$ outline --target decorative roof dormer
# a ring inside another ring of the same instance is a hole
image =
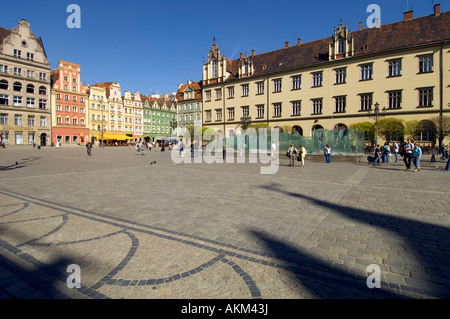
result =
[[[224,55],[220,54],[220,50],[217,46],[214,37],[212,46],[208,54],[207,62],[203,61],[203,80],[206,84],[210,84],[219,82],[223,82],[231,74],[227,70],[227,60]]]
[[[238,74],[238,76],[239,78],[246,77],[253,75],[254,72],[253,61],[252,57],[247,56],[247,54],[244,55],[241,53],[239,61]]]
[[[339,25],[339,28],[335,28],[334,35],[331,37],[329,45],[329,59],[334,60],[343,58],[353,56],[354,50],[354,46],[353,37],[348,31],[348,26],[343,27],[342,19]]]

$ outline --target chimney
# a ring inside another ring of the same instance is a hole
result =
[[[359,29],[361,32],[363,25],[363,23],[361,22],[359,22]]]
[[[436,4],[434,7],[434,14],[435,16],[439,16],[440,14],[440,4]]]
[[[302,41],[302,39],[300,38],[298,38],[298,45],[301,45]]]
[[[243,53],[240,53],[240,59],[243,59]]]
[[[413,10],[409,10],[411,11],[404,12],[404,21],[408,21],[413,19]]]
[[[252,53],[253,58],[254,57],[256,53],[256,52],[253,48]]]
[[[289,46],[289,41],[286,41],[285,44],[285,48],[288,48]]]

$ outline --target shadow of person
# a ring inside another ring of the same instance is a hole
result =
[[[450,298],[450,273],[449,269],[450,261],[450,228],[408,218],[373,212],[366,209],[355,208],[317,199],[309,196],[280,189],[278,184],[261,186],[261,188],[289,195],[296,198],[303,199],[316,206],[323,207],[331,210],[335,213],[344,217],[372,227],[386,230],[392,233],[392,237],[401,237],[406,244],[406,251],[412,253],[418,259],[426,274],[432,280],[427,280],[428,285],[430,286],[432,295],[439,298]]]
[[[293,247],[287,243],[281,241],[264,232],[250,230],[249,233],[257,238],[259,243],[263,245],[268,250],[278,259],[284,261],[287,265],[285,269],[291,272],[302,286],[308,290],[312,298],[323,299],[394,299],[405,298],[404,296],[384,290],[384,288],[374,288],[372,289],[367,286],[367,277],[353,274],[330,266],[325,262],[318,258],[312,257],[309,253]]]

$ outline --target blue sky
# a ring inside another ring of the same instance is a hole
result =
[[[236,59],[241,52],[250,54],[253,48],[257,54],[283,48],[286,40],[295,45],[299,36],[304,43],[330,36],[341,19],[352,31],[357,30],[360,21],[366,29],[369,15],[366,11],[369,4],[378,4],[381,9],[381,25],[403,20],[403,11],[413,8],[415,17],[432,14],[434,3],[441,3],[441,11],[450,11],[450,0],[350,0],[334,1],[328,0],[308,1],[262,0],[234,1],[191,1],[89,0],[3,0],[1,6],[2,16],[0,27],[13,29],[22,18],[28,20],[35,35],[42,37],[52,70],[56,67],[59,59],[81,64],[83,84],[89,85],[98,82],[116,81],[120,83],[123,90],[138,91],[144,94],[175,92],[179,83],[185,83],[190,79],[198,82],[202,76],[202,63],[215,37],[218,45],[227,58]],[[81,9],[81,29],[69,29],[66,22],[71,13],[66,12],[69,4],[78,4]]]

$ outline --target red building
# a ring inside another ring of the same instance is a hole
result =
[[[54,69],[51,73],[52,99],[52,141],[55,145],[62,144],[73,144],[71,145],[84,144],[87,142],[89,135],[87,107],[87,95],[81,82],[80,73],[80,66],[73,63],[60,60],[58,69]]]

